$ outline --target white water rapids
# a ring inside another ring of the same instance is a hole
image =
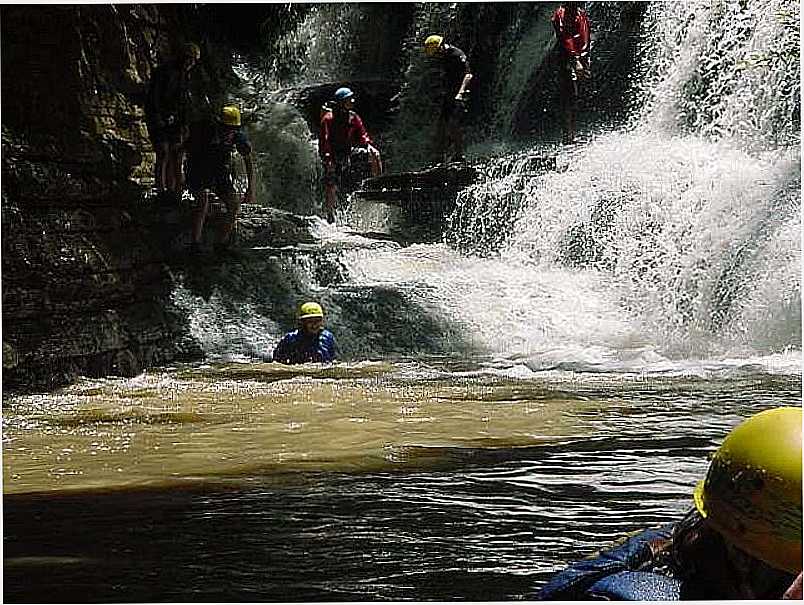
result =
[[[320,250],[338,250],[338,281],[317,283],[309,260],[301,256],[283,265],[291,278],[328,304],[328,323],[341,340],[347,361],[386,357],[400,347],[382,347],[382,324],[395,322],[393,307],[363,325],[339,306],[338,291],[353,289],[390,291],[461,335],[462,347],[447,339],[442,347],[493,358],[495,363],[524,373],[555,368],[612,372],[691,371],[758,364],[766,370],[799,373],[801,348],[800,199],[798,8],[786,2],[650,3],[643,23],[631,95],[644,101],[626,126],[582,132],[580,144],[564,148],[536,141],[531,148],[485,164],[483,180],[461,192],[441,243],[402,247],[352,234],[372,221],[352,209],[334,229],[316,220]],[[282,324],[255,304],[230,304],[222,290],[206,300],[179,289],[177,299],[185,298],[196,337],[213,357],[266,357],[283,332]],[[533,172],[531,157],[556,156],[557,171]],[[370,331],[381,344],[368,346],[361,342]],[[310,32],[323,12],[312,12]],[[383,223],[382,211],[372,219]]]

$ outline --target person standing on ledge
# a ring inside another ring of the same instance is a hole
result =
[[[802,599],[802,408],[784,407],[764,411],[744,421],[731,431],[713,457],[705,479],[699,482],[693,493],[694,506],[680,521],[663,527],[644,531],[598,556],[574,563],[551,579],[535,597],[540,600],[572,601],[581,600],[707,600]]]
[[[344,196],[354,148],[362,147],[367,151],[372,176],[378,176],[382,171],[380,152],[374,147],[361,118],[353,109],[355,99],[353,91],[347,87],[341,87],[334,93],[334,108],[323,107],[319,139],[319,151],[324,167],[325,203],[326,216],[329,223],[334,223],[335,219],[334,213],[339,192]]]
[[[466,54],[458,47],[445,43],[443,36],[431,35],[425,40],[424,51],[427,56],[438,60],[444,72],[441,108],[439,115],[434,145],[439,161],[445,163],[449,161],[464,161],[463,123],[467,112],[469,85],[473,77]]]
[[[273,353],[273,361],[288,364],[299,364],[311,362],[330,362],[335,361],[337,354],[337,347],[334,335],[328,330],[324,328],[324,315],[321,305],[315,302],[308,302],[301,305],[298,312],[299,328],[288,333],[280,340]]]
[[[252,147],[246,134],[242,128],[240,110],[234,106],[224,106],[217,120],[202,122],[194,125],[187,143],[187,186],[194,199],[195,206],[192,212],[190,253],[194,255],[200,253],[203,228],[209,208],[209,193],[211,189],[227,206],[226,220],[220,225],[214,247],[214,252],[222,254],[231,253],[231,239],[240,210],[241,200],[236,196],[232,179],[231,158],[234,149],[243,157],[247,176],[247,190],[243,199],[243,203],[254,203],[254,165],[252,157]]]
[[[178,201],[183,185],[182,167],[183,159],[183,145],[188,135],[190,104],[190,74],[200,60],[200,48],[195,43],[187,43],[181,46],[177,59],[163,64],[155,69],[152,76],[145,104],[146,125],[155,153],[155,164],[154,185],[159,195],[170,195]]]
[[[553,13],[552,20],[557,42],[560,105],[563,113],[563,143],[570,144],[574,142],[579,98],[579,81],[589,79],[591,75],[590,64],[590,24],[586,11],[579,7],[579,2],[565,2]]]

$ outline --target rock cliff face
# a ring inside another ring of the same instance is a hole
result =
[[[80,373],[92,375],[134,374],[147,365],[200,354],[184,332],[182,318],[169,301],[170,283],[163,247],[153,245],[161,228],[160,215],[143,194],[152,174],[153,158],[143,118],[143,98],[150,71],[169,44],[190,39],[190,32],[183,31],[174,10],[155,5],[83,6],[7,6],[2,9],[2,157],[3,385],[54,386]]]

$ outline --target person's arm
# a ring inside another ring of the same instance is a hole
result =
[[[364,146],[362,147],[370,146],[372,141],[359,115],[353,112],[350,118],[352,143],[356,146]]]
[[[332,162],[331,133],[332,115],[331,111],[324,114],[321,120],[318,144],[319,148],[319,154],[325,166],[326,166]]]
[[[273,353],[273,361],[278,363],[289,364],[290,362],[290,350],[291,334],[286,334],[278,343]]]
[[[458,91],[455,97],[456,100],[463,100],[463,96],[466,92],[469,84],[473,78],[473,74],[467,71],[467,73],[465,74]]]
[[[372,176],[377,176],[382,173],[382,164],[379,150],[373,146],[372,141],[359,115],[353,113],[351,120],[352,131],[354,139],[354,144],[358,146],[364,146],[367,150],[370,156]]]
[[[321,362],[332,362],[336,360],[337,356],[337,347],[334,336],[329,330],[323,330],[319,337],[318,346],[318,353]]]
[[[575,41],[572,36],[567,30],[565,22],[566,14],[563,9],[559,9],[554,13],[552,21],[555,33],[561,50],[570,55],[576,56],[577,54]]]
[[[561,31],[562,27],[561,23],[561,19],[558,10],[553,15],[551,20],[555,35],[556,39],[560,41],[561,37]]]
[[[245,133],[241,130],[239,134],[237,149],[243,159],[245,165],[247,178],[247,189],[244,198],[244,203],[254,203],[255,195],[254,184],[255,186],[255,170],[251,143]]]
[[[464,96],[468,91],[468,86],[473,77],[467,56],[464,52],[456,47],[452,47],[452,50],[455,51],[455,57],[462,65],[464,73],[463,78],[457,91],[456,92],[454,99],[458,101],[464,101]]]
[[[561,48],[566,50],[563,19],[563,14],[562,9],[558,9],[553,15],[552,19],[552,23],[556,38]]]
[[[590,23],[587,15],[585,11],[579,12],[580,18],[580,23],[578,35],[579,39],[576,48],[578,49],[580,56],[584,56],[588,54],[590,49],[591,31]]]
[[[254,183],[254,175],[255,173],[252,153],[249,153],[243,156],[246,169],[247,179],[247,189],[244,198],[244,203],[254,203],[255,198]]]
[[[536,600],[592,600],[597,597],[602,599],[629,600],[625,595],[630,595],[630,600],[652,600],[648,588],[652,588],[655,600],[665,600],[660,596],[671,595],[677,600],[681,590],[678,581],[651,573],[645,569],[655,558],[654,549],[665,547],[672,535],[672,526],[667,525],[660,528],[646,530],[613,547],[600,551],[596,556],[572,563],[550,579],[535,595]]]

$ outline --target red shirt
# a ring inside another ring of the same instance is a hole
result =
[[[564,7],[560,7],[553,14],[552,21],[558,40],[563,51],[573,56],[581,56],[589,51],[590,37],[590,26],[588,18],[585,11],[581,9],[576,9],[576,15],[574,20],[569,20],[565,18],[565,11]]]
[[[342,157],[349,154],[353,146],[366,146],[372,142],[359,116],[354,112],[349,112],[348,120],[344,120],[343,114],[336,116],[335,112],[329,111],[322,116],[319,140],[319,152],[322,158],[335,156]]]

